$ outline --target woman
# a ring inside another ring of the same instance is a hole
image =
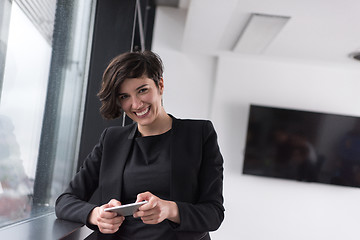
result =
[[[224,217],[222,189],[223,175],[223,160],[217,142],[217,135],[210,121],[202,120],[186,120],[178,119],[166,113],[162,105],[162,98],[164,87],[162,62],[159,56],[150,51],[139,53],[125,53],[114,58],[104,72],[101,90],[98,95],[102,104],[100,112],[107,119],[117,119],[124,111],[135,123],[124,127],[110,127],[103,132],[99,141],[63,194],[56,200],[56,213],[58,218],[81,222],[93,229],[98,229],[101,233],[114,234],[119,239],[210,239],[208,232],[216,230],[220,225]],[[148,200],[132,217],[117,216],[114,212],[104,212],[104,208]],[[95,192],[99,201],[98,206],[88,202]]]

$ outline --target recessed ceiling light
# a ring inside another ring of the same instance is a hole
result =
[[[286,16],[281,16],[265,14],[261,14],[253,13],[250,17],[238,40],[233,48],[233,52],[244,53],[263,53],[270,44],[283,28],[288,21],[289,21],[290,17]]]

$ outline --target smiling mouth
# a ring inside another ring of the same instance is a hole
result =
[[[150,107],[146,108],[144,111],[140,112],[135,112],[136,116],[141,117],[148,113],[150,109]]]

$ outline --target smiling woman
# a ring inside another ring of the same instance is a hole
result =
[[[119,98],[119,106],[126,114],[129,117],[134,121],[138,123],[138,127],[143,136],[150,135],[160,134],[170,129],[171,127],[171,118],[166,113],[161,103],[164,85],[161,77],[157,87],[154,81],[145,76],[138,78],[133,78],[127,79],[121,84]],[[150,131],[156,128],[157,132]]]
[[[211,122],[206,120],[178,119],[167,113],[162,104],[162,97],[164,90],[163,68],[161,58],[151,51],[124,53],[114,58],[104,72],[101,90],[98,95],[102,104],[101,111],[104,118],[120,118],[122,111],[135,122],[124,127],[111,127],[104,130],[99,142],[85,160],[82,166],[65,191],[56,201],[56,213],[59,218],[83,223],[91,228],[105,234],[113,234],[118,239],[200,239],[205,240],[210,239],[209,232],[218,229],[224,219],[224,212],[222,191],[223,177],[223,159],[218,146],[216,133]],[[118,216],[115,212],[105,212],[103,209],[140,201],[148,201],[131,217]],[[97,204],[88,201],[93,194],[99,195]]]
[[[127,79],[136,78],[140,78],[146,75],[150,79],[152,79],[157,87],[159,87],[159,82],[162,77],[163,71],[163,64],[160,58],[155,54],[149,51],[146,51],[141,54],[137,53],[130,53],[117,56],[109,64],[103,75],[103,80],[101,89],[98,94],[99,97],[102,104],[100,111],[103,116],[108,119],[118,118],[122,112],[118,106],[119,96],[121,94],[120,89],[121,83]]]

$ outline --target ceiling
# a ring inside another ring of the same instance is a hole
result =
[[[271,57],[292,58],[307,60],[313,60],[343,62],[354,62],[355,60],[349,58],[349,54],[356,50],[360,51],[360,0],[354,0],[232,0],[179,0],[179,7],[188,9],[183,42],[183,51],[216,55],[224,51],[232,51],[234,45],[239,38],[249,18],[251,13],[255,13],[290,17],[289,21],[284,26],[261,53],[253,53]]]

